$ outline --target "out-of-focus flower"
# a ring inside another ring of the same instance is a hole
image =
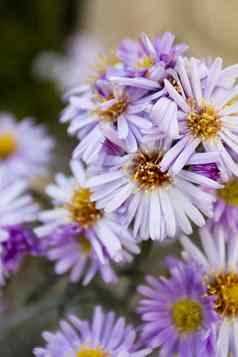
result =
[[[52,199],[54,203],[54,208],[40,213],[39,218],[43,224],[35,232],[40,236],[47,237],[55,234],[57,228],[65,229],[65,233],[61,233],[66,235],[68,231],[69,225],[74,224],[78,227],[79,232],[84,232],[87,238],[90,242],[91,248],[98,257],[99,261],[103,264],[108,263],[108,257],[116,261],[127,261],[131,259],[131,254],[138,253],[139,249],[134,237],[126,227],[122,227],[120,223],[120,219],[112,214],[107,214],[103,209],[97,208],[95,203],[92,200],[92,195],[88,187],[88,175],[81,162],[77,162],[73,161],[71,166],[74,176],[68,178],[61,174],[56,175],[56,184],[49,185],[46,190],[48,194]],[[73,261],[67,261],[71,264]]]
[[[237,101],[233,104],[233,100],[238,94],[238,87],[237,85],[225,90],[220,89],[226,79],[236,78],[238,66],[229,67],[222,70],[222,61],[220,57],[214,60],[208,71],[207,76],[203,79],[201,79],[199,68],[201,61],[193,58],[189,60],[179,58],[176,68],[181,88],[184,90],[181,92],[166,79],[165,82],[165,87],[170,97],[178,105],[178,118],[180,138],[170,151],[164,157],[161,163],[162,170],[167,170],[170,166],[174,173],[179,171],[201,143],[204,150],[210,152],[210,151],[219,153],[221,170],[226,176],[231,173],[238,176],[238,164],[233,160],[233,155],[238,153],[237,121],[238,105]]]
[[[102,49],[98,43],[89,35],[80,33],[75,35],[67,42],[65,54],[61,55],[51,52],[41,52],[35,60],[33,70],[36,74],[36,75],[45,80],[51,80],[55,81],[60,91],[63,93],[88,81],[94,72],[93,68],[98,59],[98,55],[102,52]]]
[[[186,44],[180,44],[174,45],[175,36],[172,33],[166,32],[161,37],[157,36],[152,42],[146,34],[142,33],[138,42],[129,39],[123,40],[119,46],[117,53],[125,68],[125,72],[131,77],[145,77],[158,82],[162,85],[162,80],[169,74],[168,70],[174,68],[178,57],[184,53],[188,47]]]
[[[93,278],[98,271],[102,279],[107,283],[112,283],[116,282],[117,278],[110,264],[109,256],[104,251],[103,264],[100,260],[89,237],[87,235],[87,229],[78,226],[78,224],[72,224],[59,227],[50,235],[45,244],[46,246],[44,250],[47,257],[51,260],[56,262],[55,267],[55,272],[58,274],[62,274],[68,272],[70,273],[70,281],[75,282],[82,280],[83,285],[87,285]]]
[[[44,127],[39,125],[35,125],[31,118],[25,119],[18,123],[10,114],[0,113],[0,176],[3,182],[15,182],[16,179],[21,178],[31,180],[33,180],[40,176],[48,175],[49,166],[52,158],[52,149],[54,145],[53,139],[49,137]]]
[[[213,309],[213,298],[209,296],[205,296],[206,289],[202,275],[194,264],[186,264],[176,259],[172,259],[172,263],[168,263],[170,274],[169,278],[162,277],[156,278],[152,276],[147,276],[146,281],[147,285],[139,286],[138,291],[143,295],[139,302],[139,306],[138,311],[143,321],[142,329],[142,341],[148,346],[155,348],[160,347],[160,356],[167,357],[171,357],[177,355],[183,357],[187,356],[200,357],[217,356],[215,350],[215,344],[214,323],[219,319]]]
[[[130,152],[137,151],[138,143],[142,141],[143,130],[150,129],[152,125],[148,111],[150,101],[150,97],[143,98],[147,91],[142,89],[130,88],[126,86],[120,86],[114,85],[108,81],[99,81],[98,92],[91,90],[84,95],[71,93],[68,106],[64,111],[61,117],[61,122],[71,122],[68,130],[70,134],[78,135],[80,142],[74,153],[74,157],[82,158],[85,162],[90,163],[97,160],[106,137],[116,144],[121,141],[127,147]]]
[[[25,193],[27,185],[24,181],[19,181],[7,186],[2,186],[0,190],[1,194],[0,211],[0,285],[5,284],[5,278],[9,276],[9,274],[15,272],[19,268],[22,257],[26,254],[36,254],[38,251],[38,247],[37,240],[33,233],[28,229],[24,227],[24,224],[33,222],[36,218],[38,211],[38,207],[36,203],[34,203],[30,195]]]
[[[210,233],[207,226],[201,230],[201,240],[203,252],[190,240],[186,237],[181,237],[181,242],[185,250],[183,254],[186,259],[195,261],[198,265],[198,269],[202,272],[207,285],[206,294],[214,298],[214,303],[213,308],[220,316],[221,320],[216,323],[216,337],[217,357],[237,356],[238,354],[238,267],[238,244],[237,235],[227,237],[228,233],[223,230],[218,230],[214,236]]]
[[[55,357],[62,357],[66,356],[77,357],[141,357],[148,356],[151,351],[149,348],[139,349],[136,346],[136,333],[134,328],[130,325],[126,325],[125,319],[116,317],[114,313],[110,312],[105,314],[100,307],[96,307],[93,316],[92,321],[84,321],[80,320],[74,315],[70,315],[68,318],[69,322],[65,321],[60,321],[60,330],[55,333],[49,332],[44,332],[43,335],[47,345],[43,348],[35,348],[33,352],[36,357],[44,357],[48,356]]]
[[[101,174],[97,174],[88,180],[88,185],[92,192],[92,200],[96,202],[97,207],[104,208],[106,212],[118,212],[122,208],[128,210],[126,216],[128,225],[132,223],[134,235],[139,234],[141,239],[153,239],[162,240],[168,237],[175,237],[179,230],[191,235],[192,229],[190,221],[201,227],[206,223],[202,213],[209,217],[213,215],[213,204],[214,198],[211,194],[202,191],[201,186],[213,188],[221,188],[220,184],[207,177],[192,171],[185,167],[176,175],[169,171],[162,171],[160,167],[161,160],[169,149],[163,140],[155,145],[141,147],[136,153],[123,155],[118,157],[109,156],[104,168],[101,169]],[[215,158],[212,153],[197,153],[191,157],[187,165],[197,164],[202,163],[202,164],[214,162]]]

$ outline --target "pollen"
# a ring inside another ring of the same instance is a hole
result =
[[[225,317],[238,317],[238,274],[232,273],[222,273],[224,274],[219,274],[214,277],[214,279],[207,284],[208,288],[207,289],[207,295],[214,296],[215,300],[214,307],[217,313]]]
[[[221,121],[219,116],[215,109],[211,106],[205,104],[198,110],[193,109],[189,114],[187,118],[187,123],[188,127],[194,136],[201,139],[202,140],[207,140],[216,137],[221,128]]]
[[[185,334],[194,332],[198,331],[201,327],[203,322],[203,316],[201,304],[197,301],[192,299],[187,298],[183,298],[175,303],[172,308],[172,317],[176,327],[180,333]]]
[[[98,110],[99,117],[104,121],[111,122],[116,122],[117,120],[120,116],[122,114],[126,111],[128,104],[128,99],[125,97],[121,99],[118,99],[115,103],[105,110]],[[107,100],[113,99],[113,97],[111,98],[107,98]]]
[[[96,59],[96,64],[91,66],[92,69],[91,74],[88,79],[89,84],[93,84],[104,77],[106,74],[109,68],[114,66],[120,62],[119,59],[116,54],[115,51],[112,50],[107,53],[104,53],[99,55],[97,61]]]
[[[0,160],[4,160],[6,159],[15,153],[17,149],[17,143],[15,137],[10,133],[4,133],[0,134]]]
[[[146,68],[148,69],[154,65],[154,61],[153,58],[149,57],[150,56],[145,56],[136,63],[136,67],[139,69],[143,69]]]
[[[219,197],[227,204],[235,206],[238,206],[238,180],[236,179],[232,179],[225,184],[223,188],[218,190],[217,192],[218,196]]]
[[[160,168],[160,163],[163,156],[161,152],[150,152],[152,153],[139,152],[134,158],[130,169],[133,180],[135,180],[140,188],[140,189],[145,190],[152,190],[160,186],[171,183],[171,179],[168,172],[162,172]]]
[[[99,348],[90,348],[83,346],[82,345],[79,352],[77,352],[76,356],[79,357],[111,357],[111,354],[105,352]]]
[[[67,207],[70,213],[72,220],[79,223],[83,228],[87,228],[94,224],[94,223],[102,217],[102,211],[97,209],[95,203],[91,201],[91,192],[87,189],[80,189],[74,193],[73,197],[71,202]]]

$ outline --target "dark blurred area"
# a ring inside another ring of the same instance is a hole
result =
[[[1,0],[0,5],[0,31],[1,35],[0,48],[0,80],[1,84],[0,91],[0,111],[8,111],[12,112],[19,118],[30,115],[42,122],[55,123],[61,107],[59,94],[53,83],[49,81],[42,81],[35,78],[32,74],[32,62],[39,52],[47,50],[63,52],[63,45],[65,38],[73,32],[78,21],[76,9],[78,5],[76,0],[25,0],[21,1],[15,0]]]

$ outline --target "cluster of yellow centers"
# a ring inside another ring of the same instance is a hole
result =
[[[172,318],[177,329],[181,334],[185,334],[192,333],[197,331],[201,328],[203,321],[203,313],[201,304],[197,301],[189,298],[183,298],[179,300],[172,306]]]
[[[4,160],[8,158],[16,152],[17,148],[17,142],[14,136],[10,133],[6,133],[8,132],[0,134],[0,160]]]
[[[160,186],[172,183],[168,172],[162,172],[160,168],[160,163],[163,156],[161,152],[139,152],[134,158],[131,165],[130,169],[132,177],[137,183],[140,189],[145,190],[153,190]]]
[[[227,204],[235,206],[238,206],[238,180],[234,178],[235,179],[232,179],[226,183],[225,184],[223,188],[218,190],[217,193],[218,197],[220,198]]]
[[[112,122],[116,122],[117,120],[120,116],[122,114],[126,111],[128,104],[128,98],[125,96],[118,100],[108,108],[104,110],[103,110],[99,108],[97,111],[97,112],[99,116],[103,121]],[[113,99],[113,96],[112,96],[105,99],[104,98],[100,98],[101,103],[102,102],[105,102],[111,99]]]
[[[215,297],[214,307],[217,313],[218,313],[224,317],[238,317],[238,274],[230,272],[228,273],[222,273],[215,276],[212,280],[207,283],[207,295]]]
[[[69,210],[71,217],[74,222],[78,222],[83,228],[88,228],[92,225],[103,216],[102,211],[97,209],[95,203],[91,201],[91,193],[88,189],[82,188],[77,191],[75,191],[70,204],[67,205],[67,209]]]
[[[89,348],[85,346],[82,346],[78,352],[77,352],[76,356],[79,357],[111,357],[111,354],[108,353],[103,351],[101,348]]]
[[[145,56],[141,58],[136,64],[136,68],[141,69],[147,69],[151,68],[154,64],[155,63],[154,59],[148,56]]]
[[[194,103],[190,103],[192,109],[190,113],[188,114],[187,119],[187,125],[194,137],[200,138],[202,140],[207,140],[216,137],[222,126],[221,120],[216,110],[212,106],[207,104],[203,104],[199,109],[196,109]]]

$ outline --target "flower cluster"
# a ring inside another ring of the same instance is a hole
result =
[[[3,210],[0,221],[2,280],[18,267],[23,253],[42,254],[55,264],[55,272],[60,275],[68,273],[70,282],[88,285],[97,274],[106,283],[116,283],[120,273],[118,266],[129,264],[137,254],[141,254],[141,241],[152,240],[157,245],[179,238],[183,248],[181,258],[166,257],[167,277],[146,275],[146,283],[137,289],[140,296],[137,311],[142,321],[137,331],[112,313],[104,314],[100,307],[96,308],[91,322],[79,320],[75,315],[69,315],[69,322],[61,321],[59,331],[55,333],[45,332],[43,336],[46,342],[45,347],[33,349],[36,356],[109,357],[140,357],[149,355],[153,350],[163,357],[234,357],[238,356],[238,126],[238,64],[223,69],[221,58],[207,60],[185,57],[186,44],[176,44],[174,34],[167,33],[152,40],[142,33],[137,41],[123,40],[114,51],[100,57],[86,80],[65,95],[67,105],[60,118],[60,122],[68,124],[68,133],[79,141],[70,161],[71,177],[58,172],[54,182],[45,188],[52,207],[40,211],[37,216],[38,224],[33,233],[21,225],[35,219],[36,207],[29,196],[18,197],[22,189],[20,184],[15,183],[3,193],[1,203]],[[18,125],[6,115],[0,121],[0,178],[7,170],[24,179],[44,173],[53,141],[27,121]],[[187,236],[200,227],[202,251]],[[37,153],[30,150],[31,140],[39,140]],[[35,245],[35,234],[40,242]],[[28,139],[24,139],[25,131]]]

